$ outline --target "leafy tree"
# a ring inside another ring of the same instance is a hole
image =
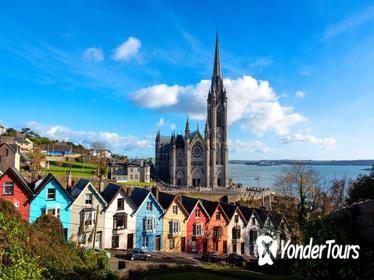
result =
[[[42,270],[37,261],[33,256],[31,252],[31,241],[29,235],[28,224],[22,220],[19,214],[12,204],[4,200],[0,199],[0,279],[42,279]]]
[[[17,136],[17,132],[16,130],[12,128],[8,128],[4,134],[2,135],[4,136],[8,136],[13,137]]]
[[[371,170],[369,175],[360,175],[353,183],[350,188],[348,192],[348,203],[351,204],[355,202],[358,202],[362,200],[369,199],[374,199],[374,165]]]

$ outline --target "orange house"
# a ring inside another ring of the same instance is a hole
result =
[[[207,229],[207,252],[214,252],[220,255],[227,254],[228,222],[230,221],[222,207],[219,203],[207,200],[202,200],[203,205],[210,217],[206,227]]]

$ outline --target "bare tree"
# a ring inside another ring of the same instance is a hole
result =
[[[34,179],[35,179],[40,175],[42,175],[43,171],[42,163],[44,162],[46,157],[41,151],[39,147],[34,147],[33,151],[30,153],[30,157],[31,161],[30,166],[33,180]]]
[[[321,189],[319,185],[320,181],[318,174],[311,168],[301,163],[297,163],[283,170],[282,174],[277,177],[275,185],[278,191],[284,196],[283,200],[288,203],[283,204],[288,215],[293,216],[295,222],[299,229],[303,226],[312,213],[314,214],[320,211],[321,199]]]

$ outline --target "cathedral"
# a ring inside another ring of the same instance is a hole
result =
[[[227,112],[227,96],[223,81],[221,69],[218,34],[216,40],[214,63],[213,73],[209,92],[207,100],[207,119],[205,127],[204,134],[200,133],[199,128],[195,131],[190,131],[190,126],[188,116],[187,118],[184,135],[177,135],[173,134],[169,137],[161,136],[158,130],[155,141],[155,152],[156,156],[155,171],[158,178],[174,187],[205,187],[213,189],[228,187],[229,183],[228,169]]]

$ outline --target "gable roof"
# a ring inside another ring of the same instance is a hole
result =
[[[158,200],[162,207],[166,210],[170,207],[174,200],[186,215],[187,217],[189,214],[181,202],[178,197],[178,195],[176,195],[164,192],[159,192]]]
[[[265,223],[268,217],[268,213],[265,209],[257,208],[256,207],[255,212],[256,212],[258,217],[259,217],[260,222],[263,224]]]
[[[218,202],[211,201],[209,200],[201,199],[201,201],[204,207],[210,216],[212,216],[214,212],[218,206],[219,205]]]
[[[32,197],[34,196],[34,194],[29,185],[29,184],[19,172],[16,168],[12,167],[10,167],[0,176],[2,177],[6,175],[10,175],[11,176],[16,180],[17,180],[21,187]]]
[[[16,144],[2,143],[1,142],[0,147],[5,146],[7,146],[13,153],[17,153],[18,151],[18,146]]]
[[[181,202],[183,206],[186,210],[188,214],[188,219],[197,205],[198,204],[200,204],[207,217],[210,218],[210,216],[209,214],[202,203],[203,202],[199,199],[195,199],[190,197],[185,196],[181,196]]]
[[[239,208],[241,212],[246,220],[248,222],[252,215],[254,211],[254,208],[247,207],[241,206],[239,206]]]
[[[101,192],[102,197],[104,198],[108,205],[112,202],[115,197],[120,191],[123,188],[120,186],[115,184],[109,183],[106,187],[103,192]]]
[[[231,204],[221,203],[221,205],[227,216],[229,220],[230,221],[233,217],[236,211],[237,211],[239,215],[246,224],[247,222],[247,221],[245,217],[241,211],[239,207],[239,206]]]
[[[197,131],[192,131],[194,132],[190,133],[190,141],[192,142],[196,136],[197,137],[200,138],[201,141],[204,142],[204,139],[200,133],[200,132],[199,130],[195,130]]]
[[[105,199],[103,197],[96,189],[89,180],[85,179],[80,179],[76,185],[74,187],[71,192],[71,195],[74,200],[78,198],[78,197],[87,186],[91,185],[91,187],[93,190],[98,196],[105,206],[107,205],[107,203]]]
[[[164,212],[164,209],[157,199],[153,196],[152,192],[143,188],[141,188],[135,187],[132,192],[131,195],[131,197],[137,207],[139,208],[146,198],[150,195],[151,195],[156,203],[160,208],[162,213]]]
[[[47,184],[51,181],[55,181],[57,184],[59,186],[69,199],[71,201],[73,201],[74,200],[72,196],[64,189],[56,178],[50,173],[47,176],[40,180],[33,183],[33,188],[34,186],[33,192],[34,190],[34,197],[32,198],[35,198]]]
[[[272,221],[276,229],[277,228],[280,226],[280,225],[284,217],[284,215],[276,213],[269,213],[270,218]]]

